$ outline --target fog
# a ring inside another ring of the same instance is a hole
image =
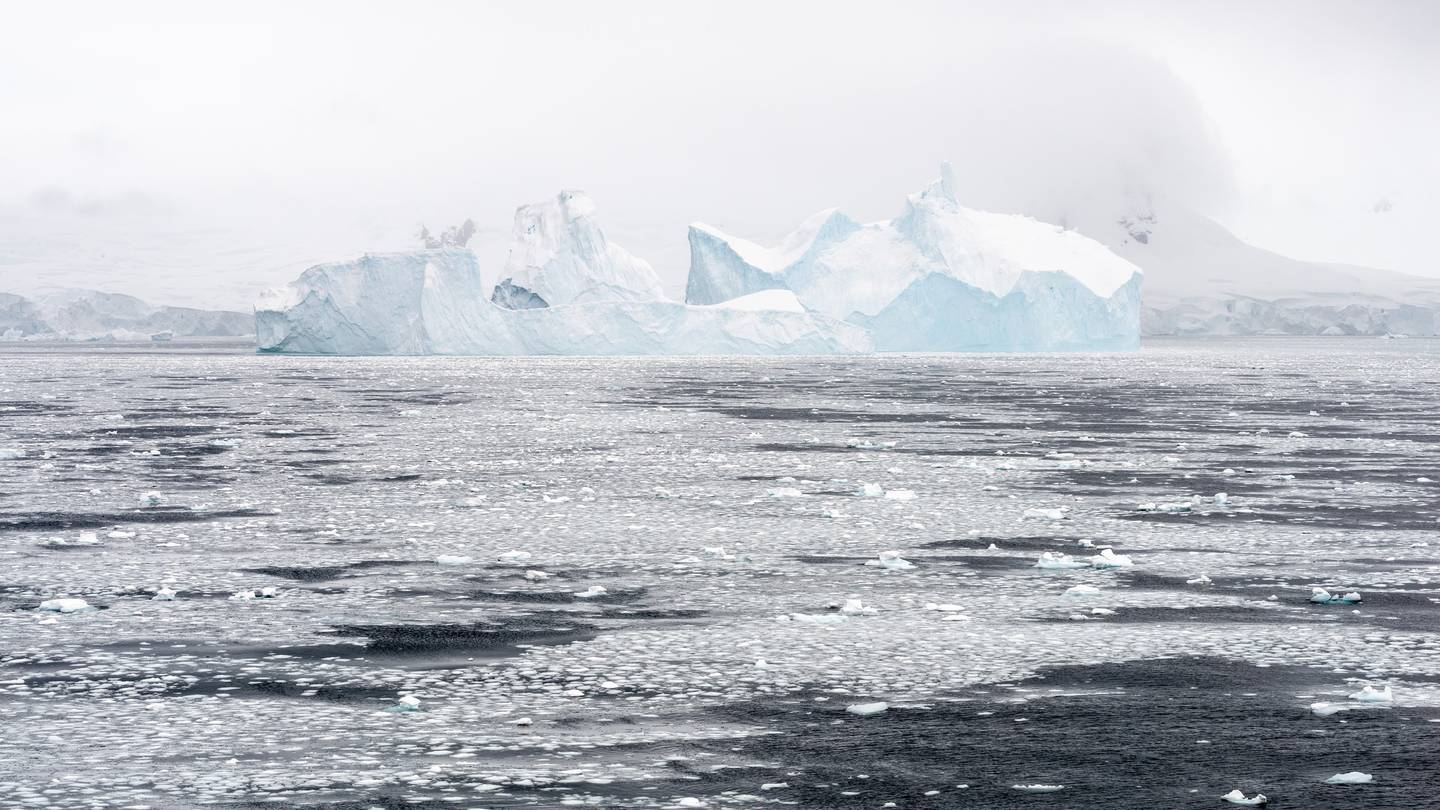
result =
[[[1156,3],[770,3],[352,3],[256,3],[223,11],[184,4],[56,3],[16,10],[0,35],[0,242],[0,292],[64,284],[134,292],[157,300],[243,308],[257,289],[287,281],[308,263],[409,246],[413,231],[473,218],[482,230],[474,245],[490,273],[499,268],[514,207],[574,187],[589,191],[611,238],[654,263],[673,292],[684,286],[687,223],[700,219],[758,239],[774,238],[815,210],[839,205],[857,219],[888,218],[949,159],[971,205],[1059,219],[1078,207],[1106,206],[1125,194],[1157,194],[1217,218],[1251,242],[1298,257],[1440,275],[1428,238],[1440,209],[1440,161],[1437,157],[1440,7],[1425,3],[1160,4]]]

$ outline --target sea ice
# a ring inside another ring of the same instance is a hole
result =
[[[85,610],[90,607],[85,599],[63,597],[42,601],[38,607],[39,610],[69,613]]]
[[[1048,570],[1068,570],[1083,569],[1091,567],[1089,563],[1078,560],[1067,554],[1056,552],[1044,552],[1033,567]]]
[[[885,702],[870,702],[866,703],[853,704],[846,707],[846,712],[858,716],[869,716],[881,713],[889,709],[889,704]]]
[[[1367,684],[1359,692],[1351,693],[1348,697],[1352,700],[1370,703],[1388,703],[1393,701],[1393,695],[1391,686],[1387,683],[1383,689],[1377,690],[1372,686]]]
[[[1268,800],[1264,794],[1258,793],[1251,797],[1246,797],[1240,789],[1235,789],[1226,794],[1222,795],[1221,799],[1232,804],[1248,806],[1261,806],[1266,804]]]
[[[888,551],[880,552],[877,559],[866,561],[865,566],[885,568],[887,570],[908,570],[917,567],[913,563],[900,557],[900,551]]]
[[[1325,783],[1338,785],[1367,784],[1373,782],[1374,778],[1372,774],[1356,771],[1350,771],[1352,772],[1338,773],[1326,779]]]

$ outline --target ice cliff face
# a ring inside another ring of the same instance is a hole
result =
[[[629,255],[605,243],[587,213],[547,224],[572,223],[573,229],[550,230],[542,240],[523,228],[511,255],[546,259],[518,279],[513,273],[487,296],[475,255],[467,249],[446,248],[385,255],[368,255],[356,261],[313,267],[287,287],[267,293],[256,305],[257,340],[261,351],[336,354],[439,354],[466,355],[805,354],[861,353],[873,348],[865,329],[808,312],[789,295],[701,306],[656,300],[616,300],[615,289],[637,294],[636,284],[653,275],[646,264],[617,264],[613,257]],[[564,290],[582,290],[575,302],[556,306],[523,285],[528,282],[564,301]],[[546,279],[564,279],[566,283],[548,286]],[[587,278],[606,278],[604,283],[586,283]],[[564,272],[546,277],[557,266]]]
[[[501,281],[491,300],[505,308],[522,309],[604,301],[652,301],[665,299],[660,280],[648,263],[609,241],[594,219],[595,203],[581,191],[566,190],[551,200],[521,207],[516,211],[510,250]]]
[[[151,335],[166,333],[179,337],[236,337],[252,334],[254,320],[246,313],[153,305],[132,296],[88,290],[66,289],[43,294],[32,300],[16,295],[0,294],[0,339],[81,340],[149,340]]]
[[[1141,270],[1080,233],[1024,217],[976,211],[959,205],[953,176],[946,165],[939,180],[919,194],[908,197],[904,214],[891,221],[859,225],[833,210],[819,213],[793,232],[777,248],[766,248],[698,223],[690,231],[692,266],[686,297],[689,303],[706,303],[769,289],[791,289],[806,308],[868,328],[880,351],[998,351],[1130,349],[1139,344]]]

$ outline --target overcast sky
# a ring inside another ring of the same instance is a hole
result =
[[[33,3],[7,9],[0,44],[0,292],[57,283],[133,291],[163,301],[244,307],[257,289],[287,281],[308,263],[404,246],[414,226],[474,218],[483,230],[476,249],[491,273],[501,264],[513,209],[567,187],[587,189],[611,238],[654,263],[675,292],[684,284],[687,222],[704,220],[755,238],[774,238],[815,210],[838,205],[859,219],[889,218],[950,159],[969,205],[1007,210],[1057,210],[1137,189],[1159,193],[1217,218],[1250,242],[1294,256],[1440,276],[1431,237],[1440,218],[1440,2],[1004,2],[533,2],[352,2],[341,3]]]

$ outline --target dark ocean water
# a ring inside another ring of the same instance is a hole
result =
[[[1218,807],[1229,790],[1266,794],[1273,808],[1440,808],[1440,351],[1432,340],[1250,340],[1157,343],[1134,355],[726,359],[261,358],[223,345],[24,347],[0,355],[0,807],[109,808],[267,807],[388,808],[783,806],[834,808]],[[1313,604],[1312,588],[1363,595],[1357,604]],[[58,596],[85,599],[85,609],[64,613],[38,608]],[[1327,777],[1356,770],[1374,775],[1371,784],[1326,785]],[[1386,703],[1351,699],[1366,686],[1392,689]],[[1068,567],[1036,568],[1045,553],[1069,555]],[[1106,546],[1131,564],[1090,564]],[[888,709],[859,717],[845,707],[876,702]],[[870,565],[888,551],[913,565]]]

